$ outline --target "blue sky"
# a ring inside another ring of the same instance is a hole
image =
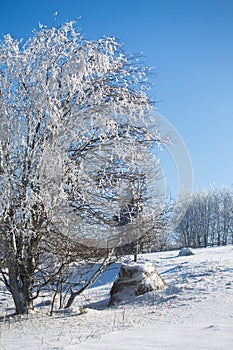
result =
[[[143,52],[146,65],[154,67],[156,75],[152,80],[154,86],[149,95],[157,101],[157,110],[173,124],[183,138],[189,151],[193,166],[194,178],[194,188],[209,188],[214,182],[218,187],[224,184],[230,187],[233,183],[233,161],[232,157],[233,145],[233,0],[98,0],[42,0],[38,1],[26,0],[0,0],[0,34],[10,33],[17,38],[27,38],[31,33],[33,28],[38,28],[38,22],[51,26],[80,17],[79,26],[87,39],[93,39],[106,35],[115,36],[124,42],[126,52]],[[55,22],[54,12],[59,12]]]

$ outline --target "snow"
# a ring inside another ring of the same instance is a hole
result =
[[[186,256],[193,255],[194,253],[192,249],[188,247],[185,247],[181,249],[179,253],[179,256]]]
[[[119,350],[182,349],[187,350],[206,349],[227,350],[232,348],[233,340],[232,326],[233,322],[233,246],[196,249],[193,256],[178,256],[179,251],[174,251],[140,255],[140,261],[151,261],[155,263],[156,268],[168,285],[164,291],[150,292],[117,306],[108,307],[109,293],[113,281],[119,270],[119,264],[107,271],[96,284],[80,297],[70,310],[57,310],[52,317],[48,316],[49,306],[46,302],[49,296],[45,296],[38,301],[39,305],[32,314],[20,318],[8,316],[13,312],[12,303],[7,292],[1,288],[0,295],[1,312],[0,335],[0,349],[13,350],[27,350],[31,349],[54,350],[95,350]],[[84,305],[87,312],[81,312]]]

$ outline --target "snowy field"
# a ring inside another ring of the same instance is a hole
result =
[[[27,350],[31,349],[52,350],[103,350],[107,349],[118,350],[149,350],[182,349],[186,350],[197,349],[214,349],[225,350],[232,349],[233,343],[233,246],[199,249],[195,250],[195,256],[178,257],[178,251],[157,253],[140,256],[140,260],[150,260],[154,262],[158,271],[168,284],[166,290],[158,292],[152,292],[117,306],[107,306],[111,285],[118,271],[118,265],[114,266],[91,288],[78,299],[70,310],[56,311],[52,317],[48,316],[49,306],[46,306],[46,296],[40,299],[34,312],[30,315],[19,318],[8,316],[13,312],[12,303],[7,292],[2,287],[0,293],[1,314],[0,329],[0,350]],[[86,313],[80,313],[80,307],[86,305]]]

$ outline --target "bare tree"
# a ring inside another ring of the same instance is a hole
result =
[[[212,229],[211,240],[211,245],[225,245],[231,242],[231,240],[233,229],[233,195],[232,191],[225,186],[219,189],[213,188],[212,191],[212,216],[211,225]]]
[[[231,190],[226,187],[219,188],[221,189],[213,188],[208,191],[206,190],[198,191],[192,195],[189,206],[185,215],[176,229],[179,243],[184,246],[201,247],[205,247],[208,245],[224,245],[231,242],[233,222],[233,195]]]
[[[12,295],[17,313],[26,313],[33,305],[33,301],[44,286],[53,284],[74,262],[86,260],[101,261],[106,266],[112,246],[123,244],[125,234],[132,233],[132,227],[127,231],[118,232],[119,226],[113,218],[121,212],[122,208],[130,205],[132,197],[142,206],[137,217],[139,223],[150,216],[157,215],[156,208],[155,188],[157,184],[155,150],[157,143],[166,142],[161,136],[154,121],[151,117],[151,104],[145,93],[147,86],[147,71],[135,56],[125,54],[119,42],[113,38],[105,38],[94,41],[86,41],[77,30],[74,22],[68,22],[58,28],[42,28],[25,42],[17,41],[7,34],[3,39],[0,48],[0,209],[1,267],[2,279]],[[141,186],[145,187],[141,198]]]

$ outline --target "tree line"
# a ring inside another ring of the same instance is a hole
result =
[[[189,205],[186,213],[175,230],[175,239],[178,246],[202,247],[213,246],[217,246],[229,244],[233,244],[233,190],[227,187],[220,188],[213,188],[210,190],[200,190],[196,192],[191,196]]]

